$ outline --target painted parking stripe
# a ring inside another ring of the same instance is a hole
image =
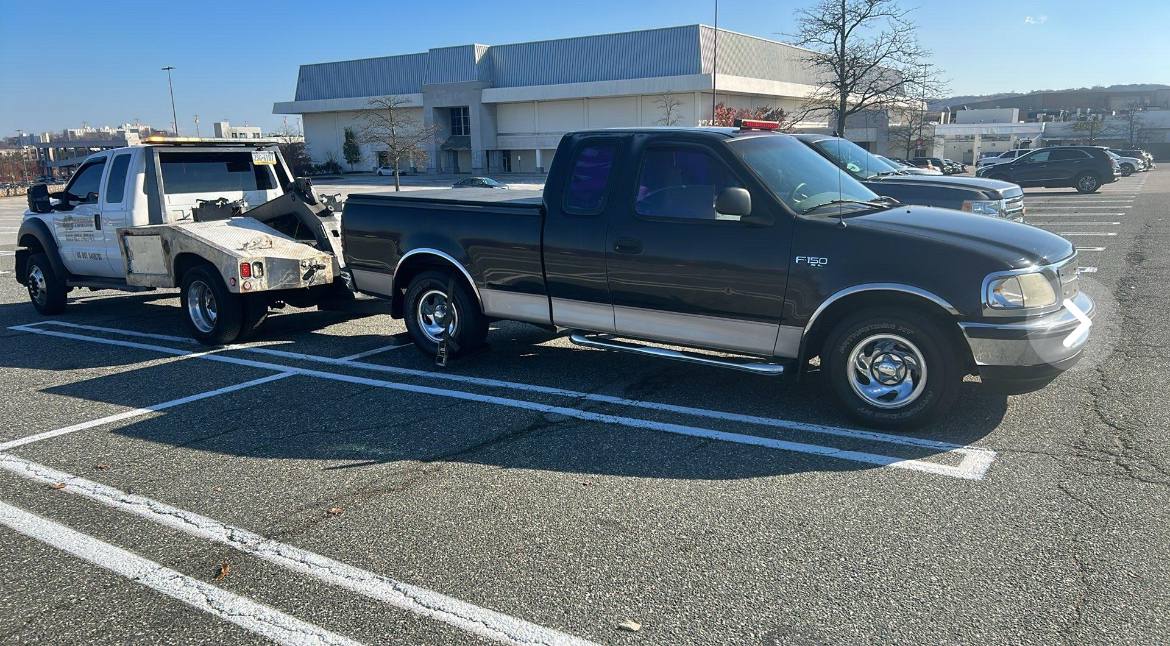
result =
[[[1065,236],[1098,237],[1112,237],[1118,234],[1114,232],[1076,232],[1062,231],[1057,233],[1058,235]]]
[[[567,417],[597,423],[659,432],[839,459],[878,466],[884,466],[961,479],[981,480],[995,459],[995,452],[988,449],[961,446],[945,451],[963,456],[959,465],[946,465],[927,461],[744,434],[666,422],[601,413],[568,407],[470,392],[419,385],[295,367],[215,354],[202,354],[198,359],[303,375],[342,382],[493,405]],[[179,356],[193,354],[185,350],[116,339],[101,338],[43,329],[27,325],[12,326],[8,329],[87,342],[154,351]],[[834,429],[834,434],[859,437],[865,432]],[[927,440],[919,440],[931,444],[944,444]],[[912,444],[904,441],[898,444]]]
[[[409,343],[405,343],[380,347],[350,355],[341,358],[342,361],[354,361],[390,351],[406,347],[413,344]]]
[[[227,346],[228,349],[309,362],[419,378],[493,388],[506,389],[649,410],[804,432],[895,444],[953,451],[970,449],[964,445],[921,438],[787,420],[650,401],[637,400],[614,396],[533,384],[447,373],[441,373],[278,350],[267,347],[239,346]],[[153,338],[157,335],[115,328],[78,324],[50,319],[23,327],[48,325],[135,337]],[[184,343],[197,344],[193,338],[176,338]]]
[[[69,434],[161,411],[188,403],[211,398],[252,387],[269,383],[292,376],[292,372],[283,372],[257,379],[160,403],[145,407],[133,409],[105,417],[0,443],[0,451],[8,451],[18,447]]]
[[[117,510],[128,513],[197,538],[228,546],[286,569],[406,611],[457,627],[467,632],[500,642],[522,646],[549,645],[590,646],[591,642],[447,596],[430,590],[374,573],[214,519],[136,494],[120,490],[8,454],[0,454],[0,469],[29,480],[52,486],[64,485],[59,491],[80,496]]]
[[[193,578],[138,555],[22,509],[0,502],[0,523],[19,533],[179,601],[191,607],[236,625],[275,642],[288,645],[356,645],[360,643],[267,606]]]
[[[1113,226],[1120,225],[1120,221],[1085,221],[1063,222],[1056,221],[1054,222],[1045,222],[1033,223],[1038,226]]]
[[[1118,212],[1087,212],[1065,213],[1033,213],[1029,212],[1025,217],[1029,220],[1035,218],[1063,218],[1104,217],[1122,217],[1129,214]]]
[[[1079,247],[1075,247],[1077,252],[1102,252],[1106,250],[1106,247],[1101,246],[1091,247]]]
[[[1092,266],[1084,266],[1079,268],[1078,269],[1078,273],[1097,273],[1099,268]]]

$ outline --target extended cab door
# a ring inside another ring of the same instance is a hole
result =
[[[631,166],[620,209],[610,221],[607,247],[608,274],[617,334],[669,343],[766,355],[775,354],[787,273],[787,260],[791,220],[778,214],[773,202],[730,151],[708,136],[674,135],[636,135]],[[727,187],[744,187],[752,195],[752,216],[763,215],[774,223],[764,226],[742,223],[737,217],[720,215],[714,208],[716,196]]]
[[[121,248],[118,239],[117,230],[131,225],[131,214],[137,193],[136,173],[131,172],[135,155],[132,151],[122,151],[110,156],[103,190],[100,195],[102,227],[101,231],[107,260],[107,276],[123,276],[125,271]]]
[[[53,212],[53,226],[62,261],[71,274],[79,276],[109,276],[104,224],[102,220],[101,197],[102,183],[109,157],[103,154],[89,159],[80,166],[66,186],[62,208]]]

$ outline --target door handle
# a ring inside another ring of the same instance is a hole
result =
[[[95,230],[101,230],[102,225],[101,220],[101,214],[94,214],[94,226]]]
[[[642,250],[642,243],[640,240],[629,238],[620,238],[615,241],[614,247],[614,251],[619,253],[634,254],[639,254]]]

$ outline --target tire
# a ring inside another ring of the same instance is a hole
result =
[[[962,376],[960,357],[954,350],[941,326],[930,318],[912,310],[868,309],[856,313],[841,321],[831,332],[822,351],[822,366],[826,365],[830,388],[849,414],[864,425],[886,429],[913,428],[927,423],[951,407],[957,395]],[[889,380],[888,386],[877,380],[879,376]],[[866,358],[871,369],[864,370]]]
[[[1133,174],[1135,170],[1133,166],[1129,164],[1122,164],[1120,167],[1121,173],[1123,177],[1127,177]]]
[[[65,309],[68,290],[63,276],[59,276],[52,266],[46,254],[42,253],[36,253],[29,256],[26,266],[26,285],[30,300],[37,311],[43,315],[54,315],[62,313]]]
[[[236,341],[244,330],[245,309],[242,297],[228,291],[217,271],[210,266],[202,265],[188,270],[183,276],[181,283],[181,304],[187,325],[195,339],[206,345],[224,345]]]
[[[1083,173],[1075,178],[1074,182],[1074,186],[1078,192],[1087,194],[1096,192],[1100,188],[1101,184],[1100,179],[1095,175],[1091,173]]]
[[[407,329],[416,348],[424,355],[434,358],[438,351],[439,321],[432,313],[429,317],[425,309],[444,304],[454,304],[454,347],[449,346],[449,357],[455,357],[469,353],[483,345],[487,337],[488,321],[479,308],[478,302],[462,280],[445,271],[426,271],[415,277],[407,289],[403,311]],[[453,285],[453,294],[447,293]]]

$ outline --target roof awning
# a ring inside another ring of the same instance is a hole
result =
[[[448,138],[440,147],[441,150],[450,150],[454,151],[461,150],[470,150],[470,136],[466,135],[453,135]]]

